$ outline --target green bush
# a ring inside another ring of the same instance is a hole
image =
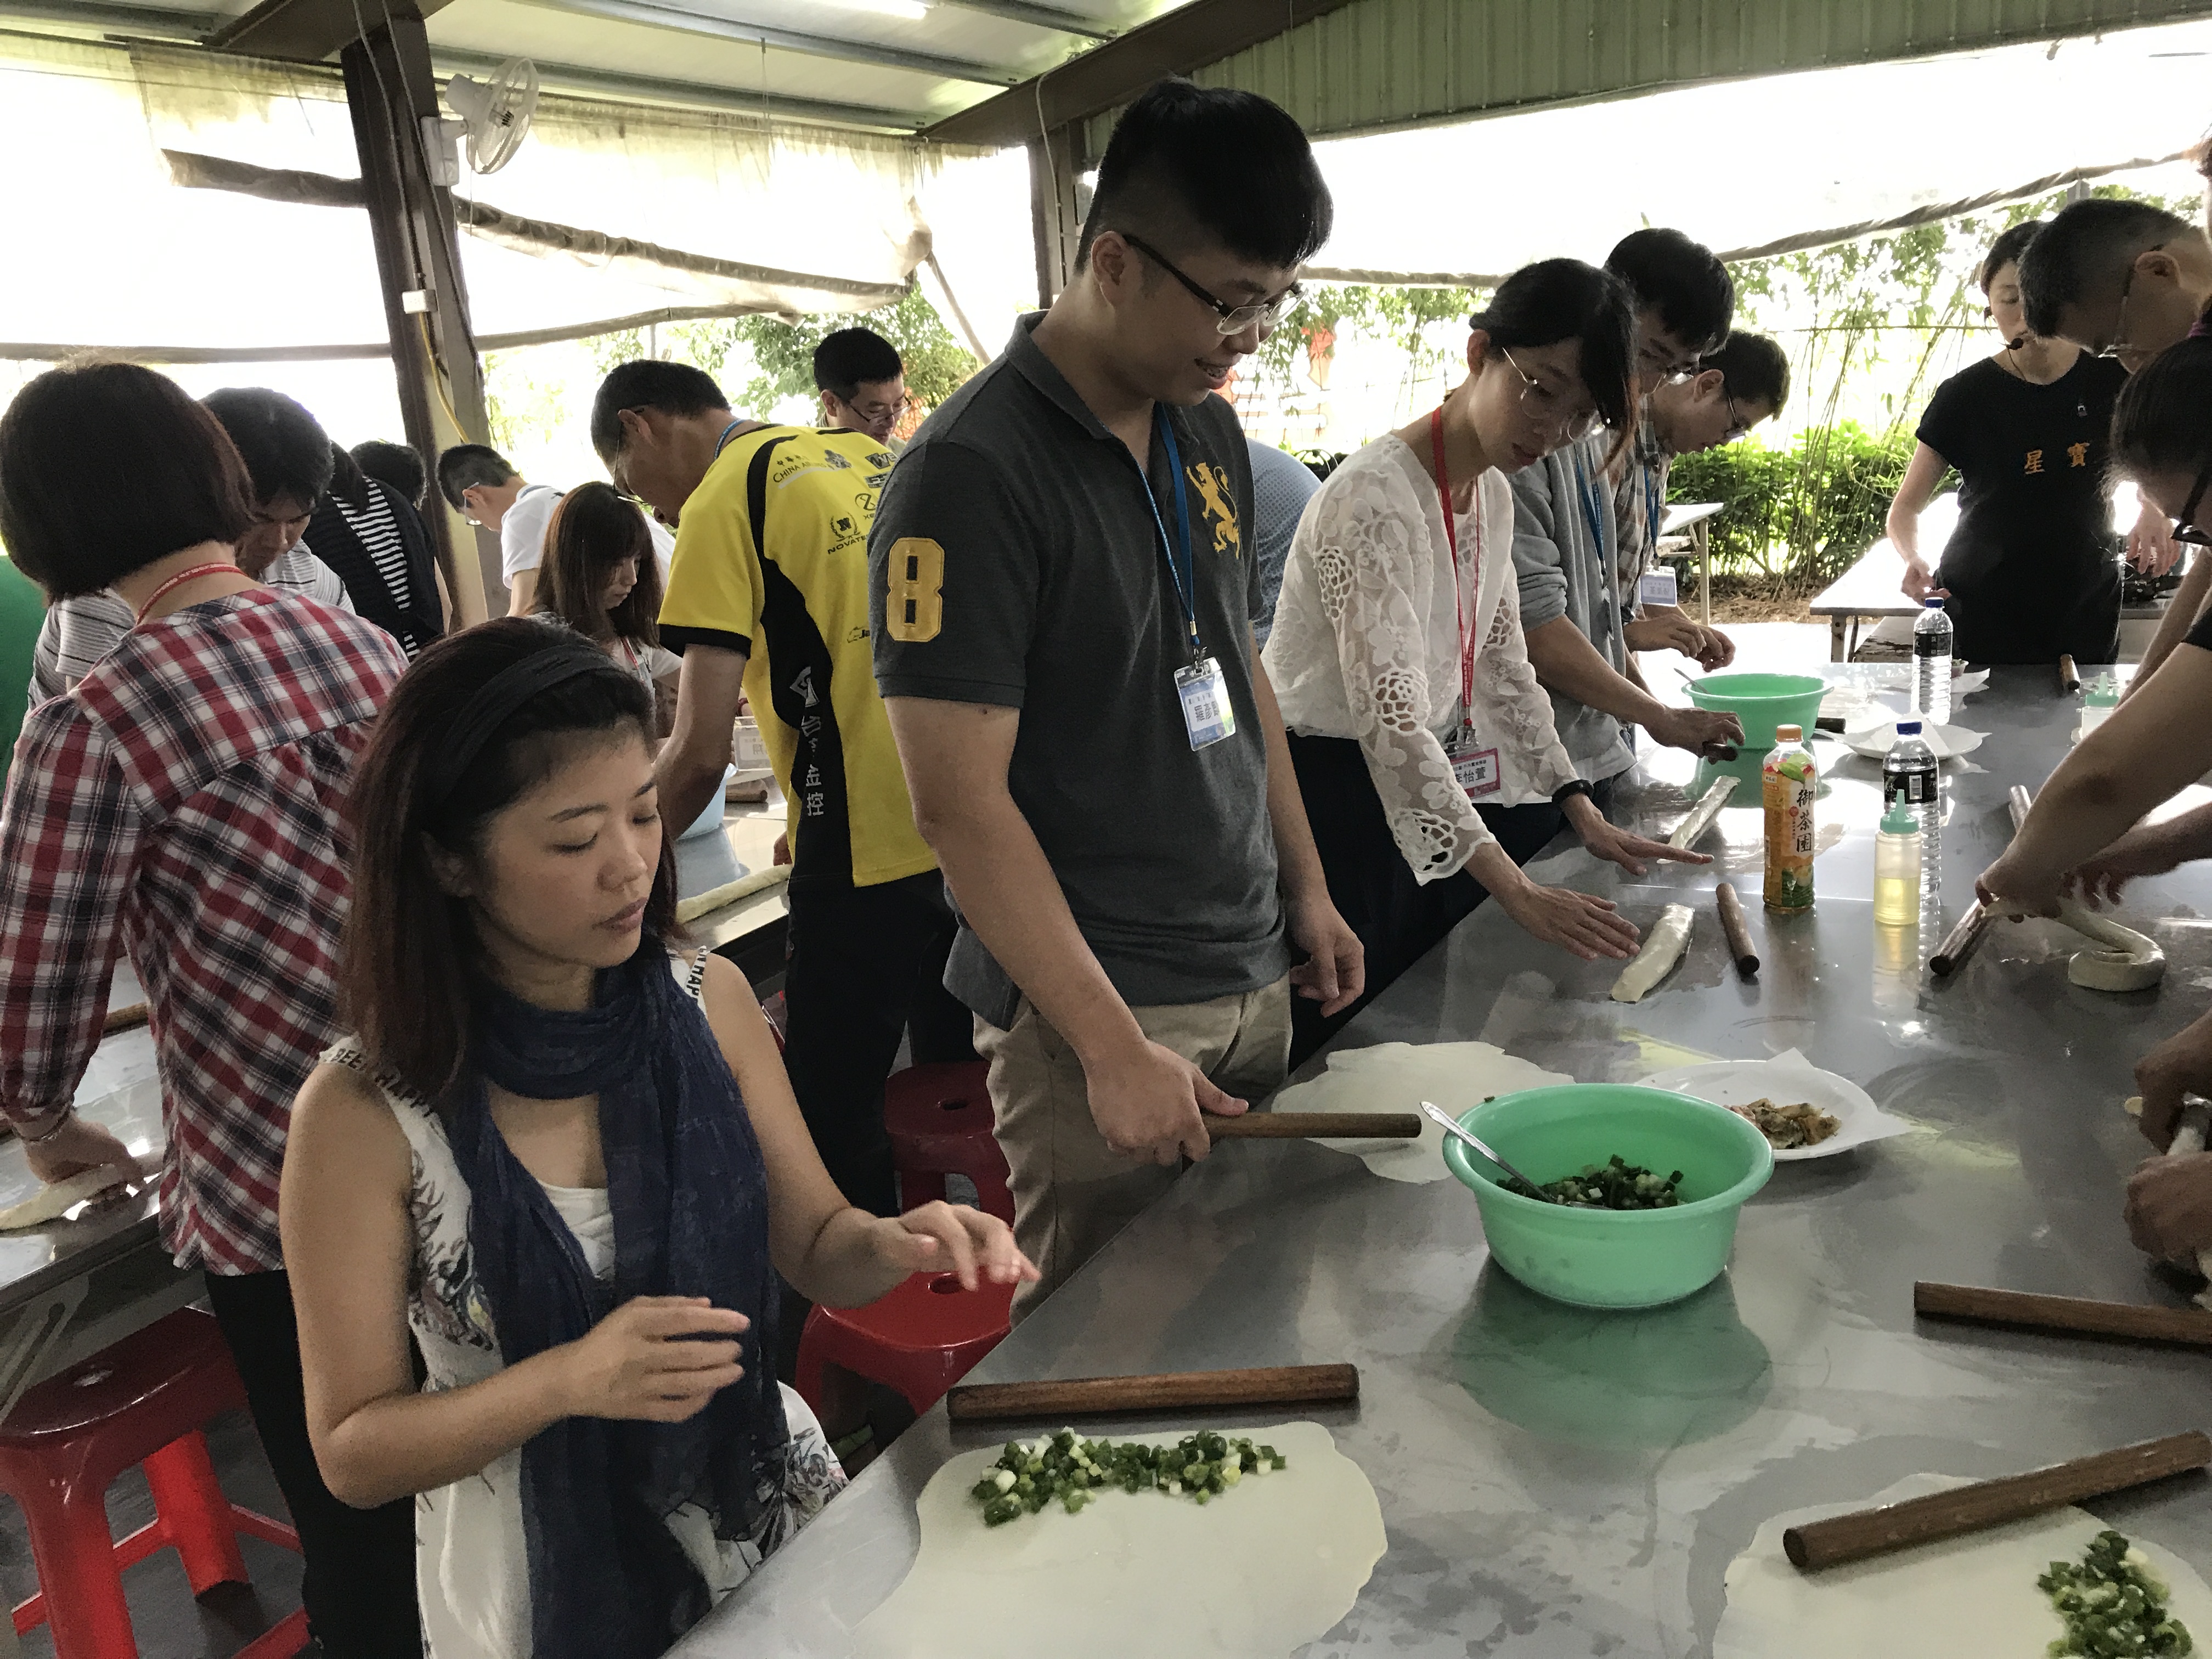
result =
[[[1851,422],[1803,432],[1786,448],[1769,448],[1752,438],[1674,459],[1669,477],[1669,498],[1677,501],[1719,501],[1725,509],[1711,521],[1711,543],[1716,572],[1759,580],[1776,595],[1814,592],[1842,575],[1883,533],[1887,507],[1912,452],[1913,436],[1903,428],[1874,435]]]

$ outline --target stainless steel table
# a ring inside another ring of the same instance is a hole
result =
[[[39,1228],[0,1234],[0,1417],[21,1389],[199,1297],[200,1275],[177,1269],[157,1237],[154,1182],[166,1144],[150,1032],[143,1027],[109,1036],[100,1046],[76,1095],[78,1113],[118,1133],[147,1170],[147,1179],[129,1192],[99,1194],[67,1217]],[[0,1206],[13,1205],[39,1190],[19,1142],[0,1141]],[[143,995],[124,967],[111,1000],[115,1006],[140,1000]]]
[[[1580,1079],[1631,1079],[1697,1057],[1761,1057],[1792,1048],[1855,1080],[1919,1131],[1830,1160],[1784,1166],[1745,1212],[1731,1271],[1687,1303],[1644,1315],[1589,1315],[1541,1300],[1488,1264],[1473,1200],[1454,1182],[1412,1188],[1372,1177],[1357,1160],[1303,1143],[1243,1142],[1218,1148],[1000,1346],[973,1381],[1352,1359],[1364,1376],[1358,1407],[1317,1413],[1376,1486],[1390,1545],[1354,1609],[1310,1655],[1684,1656],[1707,1652],[1723,1604],[1723,1570],[1768,1516],[1813,1503],[1865,1498],[1911,1472],[1991,1475],[2207,1423],[2206,1355],[1914,1323],[1909,1287],[1916,1277],[2173,1304],[2182,1297],[2129,1246],[2118,1214],[2121,1183],[2147,1151],[2118,1109],[2137,1054],[2203,1010],[2212,976],[2212,879],[2193,872],[2142,884],[2127,910],[2165,945],[2172,966],[2162,990],[2116,998],[2070,987],[2063,971],[2068,937],[2045,922],[2002,927],[1954,981],[1934,986],[1919,970],[1932,939],[1876,936],[1868,898],[1879,767],[1825,741],[1823,817],[1843,833],[1817,861],[1817,909],[1790,921],[1752,915],[1765,966],[1753,985],[1735,979],[1710,902],[1713,869],[1626,879],[1574,850],[1547,861],[1547,878],[1613,896],[1641,924],[1672,898],[1698,907],[1690,956],[1661,991],[1633,1007],[1606,999],[1615,970],[1538,946],[1486,905],[1351,1025],[1343,1043],[1483,1038]],[[676,1650],[684,1656],[832,1656],[905,1572],[915,1546],[915,1495],[949,1454],[1004,1437],[951,1430],[939,1407]],[[2062,754],[2075,714],[2043,669],[2002,671],[1954,718],[1991,736],[1969,762],[1946,768],[1951,801],[1942,861],[1950,915],[1971,900],[1971,879],[2007,839],[2006,787],[2039,782]],[[2091,1506],[2212,1573],[2212,1486],[2195,1476]],[[1641,769],[1615,814],[1662,826],[1679,811],[1686,766],[1664,754]],[[1724,872],[1755,896],[1759,817],[1748,807],[1723,814]]]

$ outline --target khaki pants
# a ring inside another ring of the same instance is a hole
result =
[[[1009,1164],[1017,1242],[1042,1271],[1041,1280],[1018,1289],[1012,1307],[1018,1322],[1173,1182],[1181,1170],[1120,1154],[1108,1147],[1091,1114],[1083,1069],[1073,1050],[1024,997],[1012,1028],[1003,1031],[978,1018],[975,1048],[989,1063],[988,1083],[998,1139]],[[1137,1007],[1131,1010],[1146,1036],[1191,1060],[1223,1091],[1252,1102],[1278,1088],[1285,1077],[1290,1039],[1290,989],[1286,977],[1261,989],[1194,1004]]]

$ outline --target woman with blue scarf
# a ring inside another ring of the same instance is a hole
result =
[[[954,1270],[968,1285],[1036,1276],[1002,1223],[980,1211],[935,1203],[887,1220],[846,1205],[820,1164],[750,988],[727,962],[675,950],[673,865],[654,802],[650,695],[601,651],[532,622],[503,618],[433,645],[400,683],[355,775],[353,907],[344,936],[344,989],[357,1036],[331,1049],[295,1103],[280,1199],[284,1245],[300,1322],[308,1419],[324,1476],[340,1498],[361,1506],[417,1495],[417,1583],[433,1659],[646,1659],[659,1654],[843,1485],[811,1412],[773,1377],[778,1270],[813,1302],[866,1304],[919,1270]],[[410,1367],[410,1327],[429,1373],[419,1392]]]

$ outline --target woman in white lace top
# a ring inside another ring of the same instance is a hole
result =
[[[1510,553],[1514,511],[1504,477],[1602,423],[1619,431],[1628,418],[1632,303],[1618,281],[1581,262],[1558,258],[1516,271],[1471,323],[1468,379],[1436,410],[1347,458],[1308,506],[1292,544],[1264,661],[1291,732],[1291,755],[1334,902],[1366,946],[1368,995],[1377,993],[1491,895],[1529,933],[1587,958],[1631,955],[1638,935],[1606,900],[1530,881],[1520,867],[1567,824],[1591,852],[1641,874],[1649,858],[1705,861],[1609,825],[1576,776],[1525,653]],[[1326,1023],[1302,1007],[1292,1059],[1317,1046],[1353,1009]]]

